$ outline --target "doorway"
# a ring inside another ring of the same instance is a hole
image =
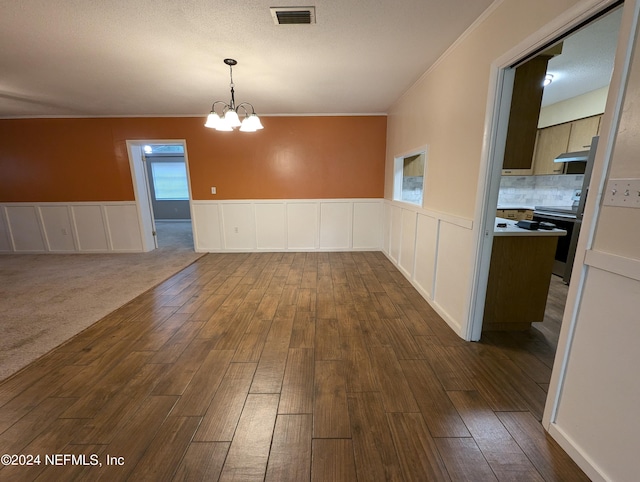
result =
[[[486,190],[483,194],[484,228],[480,234],[479,263],[475,280],[475,301],[469,331],[469,339],[481,340],[487,284],[489,276],[496,218],[500,208],[511,208],[518,215],[533,217],[536,207],[541,205],[570,206],[576,202],[576,191],[580,191],[584,174],[567,174],[567,170],[553,172],[560,164],[554,164],[554,158],[570,150],[569,136],[572,131],[584,137],[584,125],[593,127],[595,118],[598,122],[606,104],[622,15],[621,1],[598,14],[580,23],[578,28],[568,27],[568,33],[549,42],[529,57],[500,69],[497,83],[499,87],[493,126],[494,138],[485,180]],[[561,279],[551,278],[549,301],[558,324],[552,344],[555,352],[558,341],[557,337],[567,295]],[[537,89],[539,97],[533,111],[529,104],[528,126],[522,136],[522,120],[516,115],[518,131],[513,132],[513,107],[517,96],[523,96],[528,103],[532,99],[528,89]],[[553,133],[550,137],[557,141],[556,129],[566,136],[563,147],[554,146],[555,152],[549,157],[549,149],[541,148],[546,134]],[[538,80],[517,84],[517,69],[530,70],[531,64]],[[591,142],[591,135],[599,134],[596,121],[596,129],[587,136],[589,142],[580,139],[580,146]],[[552,83],[543,88],[543,82],[548,73],[553,76]],[[518,277],[526,277],[526,271],[513,268]],[[550,158],[551,163],[539,161],[545,156]],[[521,155],[528,141],[528,153]],[[542,56],[543,68],[539,67]]]
[[[146,144],[143,149],[149,194],[155,225],[157,244],[159,248],[193,248],[193,241],[190,206],[189,184],[183,144]]]
[[[482,332],[483,322],[497,210],[503,204],[522,204],[533,209],[540,204],[572,204],[575,187],[555,181],[575,179],[574,175],[553,175],[557,173],[535,171],[535,156],[540,130],[603,113],[606,104],[622,15],[621,1],[599,14],[583,21],[578,28],[567,27],[569,33],[548,43],[529,57],[500,68],[496,85],[498,85],[492,128],[493,135],[485,181],[486,191],[482,193],[483,227],[479,235],[478,265],[474,280],[474,299],[469,330],[469,339],[490,344],[506,344],[518,351],[528,353],[522,365],[538,367],[530,373],[537,383],[544,392],[555,390],[550,385],[551,372],[554,366],[556,351],[566,343],[566,338],[560,338],[560,328],[566,311],[565,306],[570,290],[561,277],[551,276],[543,317],[524,331],[502,332]],[[562,54],[552,56],[542,74],[553,73],[554,87],[560,87],[562,76],[558,66],[564,62],[574,69],[581,69],[586,72],[595,70],[594,64],[600,54],[608,57],[605,63],[607,85],[587,84],[583,87],[566,81],[565,91],[574,95],[556,96],[553,102],[542,100],[533,126],[534,147],[525,164],[514,164],[514,169],[522,169],[517,172],[506,173],[502,170],[506,149],[512,97],[515,92],[514,80],[516,68],[541,53],[546,54],[559,43],[563,43]],[[601,110],[577,100],[599,98]],[[573,59],[573,44],[577,42],[586,53]],[[609,43],[609,49],[593,49],[594,45],[601,47],[603,43]],[[538,196],[557,197],[542,202]],[[516,271],[517,277],[526,276],[526,271]],[[566,117],[572,109],[578,113],[573,117]],[[565,186],[568,192],[562,194],[558,191]],[[525,304],[522,308],[523,312],[529,309]],[[595,40],[587,39],[592,34]],[[559,195],[563,202],[557,202]],[[606,42],[601,38],[608,37]]]
[[[136,200],[138,205],[141,230],[143,234],[145,251],[156,249],[187,250],[194,251],[193,228],[191,216],[191,194],[187,154],[185,141],[148,140],[150,141],[127,141]]]

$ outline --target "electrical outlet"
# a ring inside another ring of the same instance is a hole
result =
[[[640,179],[611,179],[607,182],[606,191],[603,196],[604,198],[603,205],[607,206],[611,206],[635,208],[640,208]]]

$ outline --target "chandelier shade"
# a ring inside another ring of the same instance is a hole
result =
[[[233,59],[224,59],[224,63],[229,66],[230,72],[230,83],[231,99],[229,103],[222,101],[215,101],[212,105],[211,110],[204,125],[205,127],[215,129],[219,131],[231,131],[238,127],[241,132],[254,132],[264,128],[254,109],[253,105],[247,102],[240,103],[236,107],[232,69],[238,62]],[[240,113],[245,117],[240,120]]]

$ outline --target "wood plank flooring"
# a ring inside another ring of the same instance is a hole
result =
[[[466,343],[458,338],[381,252],[322,253],[209,254],[155,288],[137,298],[0,384],[0,453],[40,456],[40,464],[0,466],[0,481],[53,480],[310,481],[589,480],[540,426],[555,351],[536,330],[522,334],[489,333],[481,343]]]
[[[533,323],[532,327],[541,332],[551,346],[557,348],[558,341],[567,299],[569,286],[565,284],[561,277],[556,275],[552,275],[550,283],[545,312],[544,321]]]

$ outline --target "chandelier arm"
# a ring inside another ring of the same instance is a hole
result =
[[[252,114],[252,115],[255,114],[255,110],[252,104],[248,102],[242,102],[237,106],[236,111],[241,108],[245,111],[245,115]],[[247,105],[251,107],[251,113],[246,107]]]
[[[226,102],[222,101],[216,101],[212,104],[211,111],[211,112],[215,112],[215,105],[218,104],[222,104],[224,105],[223,109],[223,113],[227,110],[229,109],[229,105]]]

